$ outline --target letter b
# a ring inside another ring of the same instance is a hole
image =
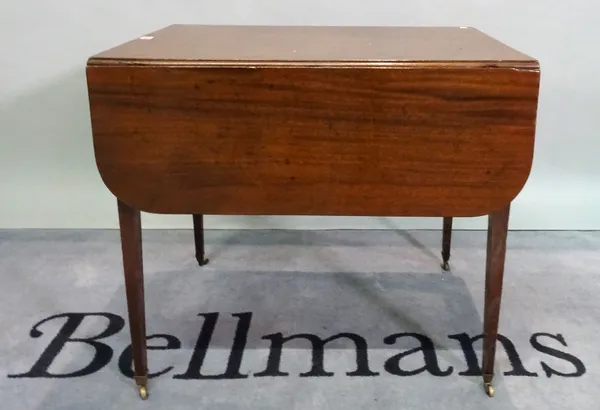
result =
[[[65,378],[85,376],[93,373],[99,370],[108,364],[112,358],[113,354],[112,348],[106,344],[97,341],[110,336],[119,332],[124,326],[125,322],[120,316],[109,313],[65,313],[49,317],[35,324],[30,332],[30,336],[34,338],[40,337],[43,333],[37,329],[43,324],[51,320],[58,318],[67,317],[66,321],[57,334],[44,351],[29,371],[25,373],[8,375],[9,378]],[[67,343],[74,343],[72,342],[84,343],[94,348],[94,356],[92,360],[88,365],[81,369],[70,373],[59,374],[51,373],[47,370]],[[109,322],[105,330],[95,336],[84,338],[73,338],[71,337],[83,321],[86,316],[101,316],[107,318]]]

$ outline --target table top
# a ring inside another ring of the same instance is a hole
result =
[[[524,186],[532,165],[540,74],[538,62],[477,30],[457,27],[300,27],[172,25],[92,57],[86,69],[96,164],[105,184],[122,202],[145,212],[177,214],[411,216],[481,216],[502,208],[512,201]]]
[[[190,64],[245,65],[252,64],[269,65],[304,64],[321,65],[345,63],[350,64],[444,64],[489,65],[505,67],[537,67],[539,63],[535,59],[514,49],[474,28],[466,27],[363,27],[341,26],[270,26],[182,25],[176,24],[139,37],[91,57],[88,64]]]

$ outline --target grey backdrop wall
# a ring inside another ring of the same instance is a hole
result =
[[[513,205],[510,229],[600,229],[600,78],[597,73],[599,68],[600,6],[595,1],[437,0],[423,1],[347,0],[325,1],[231,0],[210,1],[198,0],[143,0],[114,1],[88,0],[36,1],[4,0],[0,8],[0,228],[117,228],[115,200],[104,187],[96,170],[92,150],[84,67],[90,55],[172,23],[302,25],[413,25],[473,26],[540,60],[542,71],[537,140],[533,170],[526,186]],[[439,219],[420,219],[264,217],[258,218],[213,216],[207,219],[207,228],[249,227],[296,228],[441,228]],[[144,215],[144,228],[191,228],[191,218],[185,216]],[[457,220],[456,228],[485,228],[485,218]]]

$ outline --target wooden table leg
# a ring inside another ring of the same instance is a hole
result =
[[[443,260],[442,265],[442,269],[446,271],[450,270],[449,263],[451,243],[452,227],[453,217],[443,217],[443,228],[442,251],[442,258]]]
[[[144,286],[143,271],[141,225],[140,211],[133,208],[119,200],[118,207],[125,283],[131,339],[131,347],[134,369],[134,378],[142,399],[146,399],[148,395],[147,383],[148,379],[145,316]]]
[[[196,258],[200,266],[206,265],[209,261],[205,256],[204,239],[203,216],[202,214],[194,214],[193,217],[194,234]]]
[[[486,264],[486,274],[485,289],[483,343],[482,373],[485,391],[492,398],[494,394],[492,383],[497,339],[503,280],[510,205],[489,215]]]

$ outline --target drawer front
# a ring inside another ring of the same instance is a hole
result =
[[[540,71],[499,68],[406,67],[388,68],[234,67],[120,66],[100,65],[87,67],[87,75],[94,147],[98,169],[106,186],[121,200],[143,211],[158,213],[402,216],[479,216],[501,208],[515,198],[526,182],[532,164]]]

